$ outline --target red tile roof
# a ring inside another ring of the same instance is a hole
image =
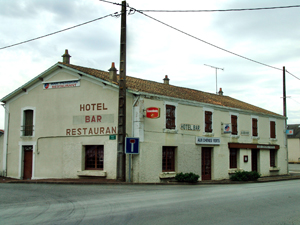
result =
[[[227,96],[223,96],[215,94],[204,92],[197,90],[181,87],[157,82],[126,76],[126,84],[128,89],[138,92],[141,92],[158,95],[171,97],[188,100],[200,102],[221,106],[251,111],[258,113],[261,113],[278,116],[282,116],[275,113],[255,106],[238,100]],[[70,64],[63,63],[59,63],[66,66],[96,77],[101,79],[115,84],[119,83],[113,82],[109,79],[109,73],[107,72],[95,69],[78,66]]]

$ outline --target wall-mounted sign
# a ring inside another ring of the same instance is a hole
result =
[[[231,133],[232,132],[231,123],[223,123],[222,126],[222,133],[226,134],[227,133]]]
[[[196,137],[196,144],[209,145],[220,145],[220,138],[210,137]]]
[[[250,132],[248,131],[242,130],[241,133],[242,136],[249,136],[250,134]]]
[[[196,131],[200,131],[200,125],[190,124],[181,124],[180,129],[183,130]]]
[[[149,118],[153,119],[155,118],[159,118],[160,116],[160,108],[154,107],[150,107],[146,109],[146,117]]]
[[[53,89],[62,88],[75,87],[79,87],[80,85],[80,80],[74,80],[70,81],[66,81],[52,82],[44,83],[43,88],[44,89]]]
[[[293,130],[286,130],[286,134],[289,135],[293,135],[294,134]]]

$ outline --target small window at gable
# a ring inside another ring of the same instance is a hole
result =
[[[24,111],[23,124],[22,128],[23,134],[23,136],[32,136],[33,134],[34,127],[33,122],[33,115],[34,111],[32,110],[26,110]]]

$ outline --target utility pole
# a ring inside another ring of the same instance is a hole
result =
[[[118,147],[117,152],[117,180],[125,181],[125,153],[124,146],[125,148],[126,126],[126,13],[127,15],[126,9],[126,5],[127,7],[126,1],[122,1],[121,23],[121,27],[120,50],[120,58],[119,91],[118,114],[118,134],[117,143]]]
[[[287,117],[285,116],[287,116],[286,105],[286,88],[285,73],[285,67],[283,67],[283,116]]]
[[[205,64],[203,65],[208,66],[212,68],[216,69],[216,95],[218,93],[217,84],[217,70],[220,69],[218,70],[223,70],[224,72],[224,68],[220,68],[208,65]]]

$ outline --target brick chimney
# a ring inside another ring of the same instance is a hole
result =
[[[222,88],[220,88],[218,94],[221,96],[223,96],[223,93]]]
[[[163,78],[164,84],[169,84],[169,80],[171,79],[168,78],[168,74],[167,76],[166,74],[164,80]]]
[[[116,63],[112,62],[112,66],[111,67],[108,71],[109,71],[109,79],[113,81],[117,82],[117,69],[115,68],[115,64]]]
[[[63,63],[70,64],[70,58],[71,56],[69,54],[67,49],[66,48],[65,53],[66,54],[62,55],[63,59]]]

